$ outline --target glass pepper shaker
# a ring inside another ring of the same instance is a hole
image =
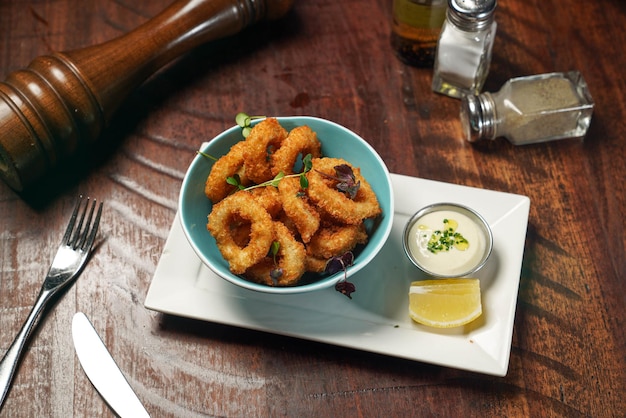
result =
[[[506,82],[497,93],[486,92],[479,95],[469,95],[461,98],[461,123],[467,141],[474,142],[484,139],[490,140],[500,137],[506,137],[512,144],[521,145],[567,138],[584,137],[590,124],[594,103],[584,79],[578,70],[565,73],[554,73],[514,78]]]
[[[432,67],[434,63],[434,58],[439,35],[445,18],[447,4],[446,0],[393,0],[391,43],[393,49],[400,60],[407,64],[418,67]]]
[[[442,27],[437,47],[432,86],[433,91],[455,98],[459,98],[467,94],[478,94],[482,88],[488,74],[497,24],[494,18],[494,13],[497,4],[496,0],[448,0],[448,7],[445,21]]]

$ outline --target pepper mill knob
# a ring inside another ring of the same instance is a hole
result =
[[[9,74],[4,83],[0,83],[0,176],[10,187],[19,192],[26,190],[73,155],[82,145],[91,143],[97,139],[127,95],[163,66],[182,54],[203,43],[235,34],[250,25],[264,19],[275,19],[283,16],[291,7],[293,0],[178,0],[156,16],[131,32],[104,43],[69,52],[58,52],[35,58],[27,68]]]

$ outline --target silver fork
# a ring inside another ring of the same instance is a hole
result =
[[[4,402],[26,343],[29,338],[34,327],[39,321],[41,313],[53,296],[79,275],[85,265],[94,242],[98,228],[102,211],[102,202],[98,207],[95,218],[93,217],[96,204],[95,198],[89,210],[89,197],[81,212],[82,196],[80,196],[77,202],[59,248],[44,281],[36,302],[20,331],[0,362],[0,410]],[[81,215],[77,225],[75,225],[80,211]]]

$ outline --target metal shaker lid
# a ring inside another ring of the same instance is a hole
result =
[[[494,139],[496,131],[495,110],[495,106],[490,93],[487,92],[479,95],[469,95],[463,96],[461,100],[460,119],[465,138],[469,142],[476,142],[482,139]]]
[[[448,18],[459,28],[469,31],[476,31],[481,30],[490,25],[494,19],[493,15],[497,5],[497,0],[448,0]]]

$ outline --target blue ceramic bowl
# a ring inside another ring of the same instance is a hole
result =
[[[382,216],[367,225],[370,237],[368,243],[355,253],[354,264],[346,270],[349,277],[359,271],[373,259],[389,237],[392,228],[394,212],[394,201],[390,175],[385,163],[373,148],[359,136],[344,127],[329,121],[313,117],[277,117],[280,124],[288,131],[298,126],[307,125],[316,133],[322,145],[322,156],[343,158],[356,167],[360,167],[361,173],[371,185],[378,198],[382,211]],[[343,271],[328,276],[316,275],[314,279],[308,278],[301,285],[290,287],[273,287],[251,282],[230,272],[228,264],[221,255],[212,236],[206,229],[207,217],[213,206],[204,193],[205,182],[212,166],[212,161],[198,154],[191,164],[184,178],[179,199],[179,212],[184,233],[198,257],[213,271],[219,276],[236,285],[247,289],[269,293],[286,294],[308,292],[333,286],[345,277]],[[232,145],[243,139],[241,127],[235,126],[220,134],[202,147],[201,152],[218,157],[227,153]]]

